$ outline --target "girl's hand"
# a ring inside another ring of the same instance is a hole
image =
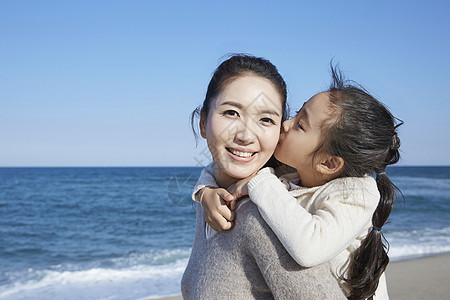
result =
[[[203,195],[200,204],[202,205],[204,214],[205,221],[216,231],[222,231],[231,229],[233,225],[234,216],[234,212],[230,208],[228,202],[234,200],[234,197],[226,190],[222,188],[208,188],[203,191]]]
[[[228,192],[236,199],[243,197],[248,195],[248,190],[247,183],[257,174],[254,174],[235,183],[227,188]],[[230,202],[230,207],[233,212],[235,210],[236,200]]]

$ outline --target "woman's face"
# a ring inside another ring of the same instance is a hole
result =
[[[278,142],[282,115],[282,99],[277,90],[269,80],[255,75],[248,75],[239,77],[226,84],[222,91],[212,103],[207,116],[203,114],[200,122],[201,134],[206,140],[214,162],[215,178],[219,186],[226,187],[240,179],[248,177],[258,171],[269,159],[272,155]]]
[[[303,186],[308,187],[319,185],[321,175],[317,171],[314,164],[318,163],[313,159],[320,159],[320,156],[314,156],[314,153],[321,141],[322,127],[323,122],[330,119],[331,113],[331,109],[329,105],[329,95],[325,92],[316,95],[306,102],[296,116],[291,119],[284,122],[282,127],[282,131],[279,143],[274,154],[277,160],[290,166],[296,169],[299,174]]]

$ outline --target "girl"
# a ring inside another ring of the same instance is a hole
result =
[[[212,215],[205,220],[218,218],[218,207],[225,210],[217,201],[218,197],[224,200],[235,199],[248,193],[252,201],[256,204],[263,217],[295,260],[301,265],[307,267],[330,261],[331,270],[348,299],[388,299],[384,271],[389,261],[382,239],[381,229],[391,212],[396,188],[385,173],[386,166],[394,164],[399,160],[399,150],[400,142],[396,130],[395,118],[382,104],[365,91],[346,82],[339,71],[332,67],[333,82],[330,89],[311,98],[292,119],[283,123],[279,144],[274,154],[278,160],[296,169],[297,173],[281,177],[281,181],[274,175],[266,171],[243,180],[228,189],[234,197],[222,190],[202,189],[204,180],[209,178],[208,169],[203,172],[197,188],[203,191],[201,202],[206,213]],[[220,223],[209,223],[220,230]]]
[[[200,204],[196,206],[197,216],[195,239],[189,262],[182,279],[182,291],[184,299],[216,299],[220,298],[237,299],[270,299],[274,298],[313,299],[345,299],[327,264],[323,264],[312,268],[302,268],[290,257],[273,232],[263,220],[256,207],[251,201],[241,201],[236,209],[238,216],[234,221],[236,229],[215,236],[209,239],[205,237],[205,221]],[[274,66],[266,60],[244,55],[236,55],[221,64],[215,72],[208,87],[207,94],[200,113],[200,130],[202,137],[206,139],[213,158],[211,173],[218,186],[225,187],[253,174],[263,166],[273,154],[279,138],[281,124],[284,119],[286,100],[286,87],[284,81]]]

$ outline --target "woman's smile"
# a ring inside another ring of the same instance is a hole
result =
[[[235,160],[241,162],[249,162],[253,160],[256,156],[257,152],[252,150],[246,150],[242,149],[230,148],[227,147],[226,149],[230,157]]]

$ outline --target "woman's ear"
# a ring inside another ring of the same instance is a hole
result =
[[[316,166],[316,170],[320,173],[324,175],[336,175],[341,171],[344,166],[344,161],[341,157],[337,156],[325,155],[319,162]]]
[[[203,108],[202,108],[200,112],[200,123],[199,125],[200,129],[200,133],[202,137],[206,139],[206,117],[204,113]]]

